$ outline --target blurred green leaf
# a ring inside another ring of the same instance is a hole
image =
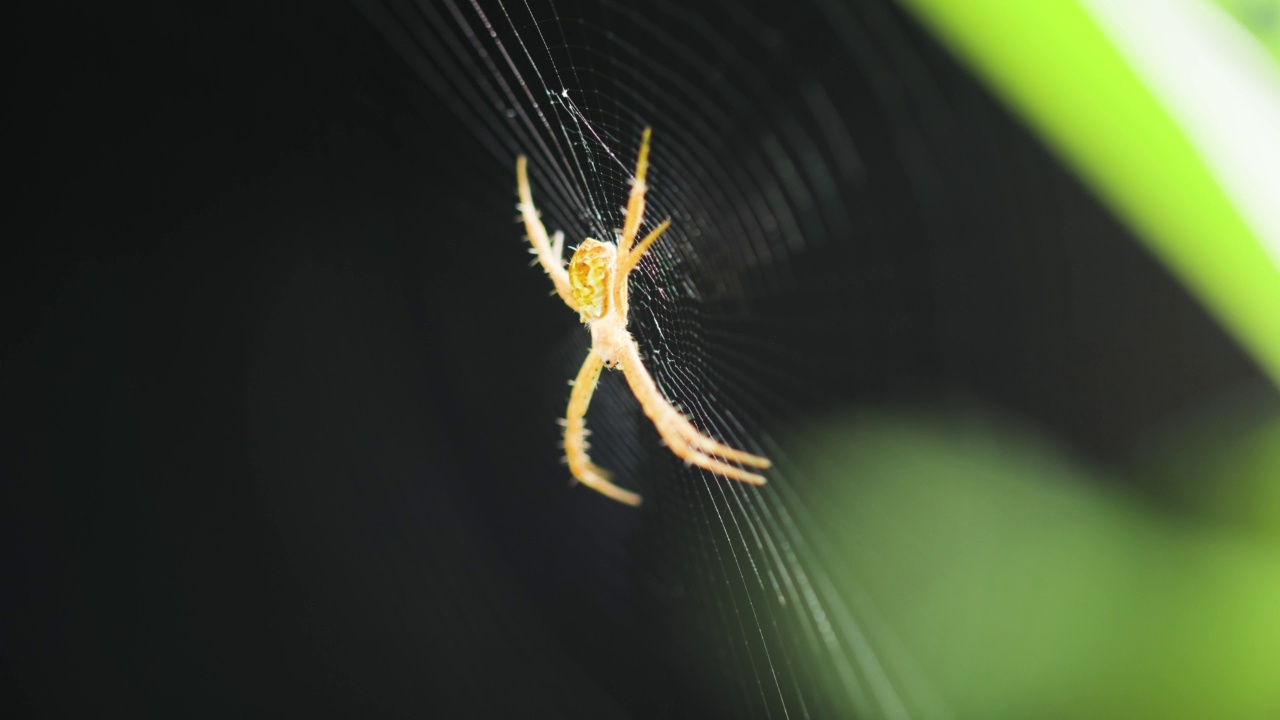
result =
[[[1276,59],[1280,61],[1280,0],[1212,0],[1219,6],[1229,13],[1240,25],[1251,32],[1271,53]]]
[[[1210,308],[1280,385],[1280,270],[1176,120],[1077,0],[973,0],[903,0],[1056,150]],[[1250,12],[1259,18],[1270,17],[1260,4],[1238,2],[1237,17]]]
[[[870,596],[893,636],[950,709],[962,718],[1280,718],[1280,546],[1226,530],[1219,524],[1159,514],[1106,489],[1106,479],[1073,465],[1058,451],[1020,433],[975,420],[878,417],[836,423],[801,442],[797,457],[811,458],[804,495],[836,555],[826,565],[842,597]],[[1280,460],[1273,454],[1256,460],[1272,464],[1261,471],[1280,474]]]

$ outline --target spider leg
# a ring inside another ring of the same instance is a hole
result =
[[[646,127],[643,132],[634,176],[627,206],[625,210],[626,217],[619,244],[619,257],[629,257],[629,251],[639,231],[643,218],[647,187],[645,179],[647,174],[651,129]]]
[[[568,466],[574,477],[584,485],[614,500],[633,506],[639,505],[642,499],[639,495],[621,488],[613,484],[608,473],[590,461],[587,451],[585,415],[596,387],[603,365],[602,357],[593,350],[588,353],[573,384],[565,421],[564,444]]]
[[[634,394],[670,450],[681,459],[720,475],[747,483],[759,485],[766,483],[764,476],[724,463],[725,460],[763,469],[771,467],[772,463],[766,458],[727,446],[703,434],[662,395],[655,382],[644,366],[634,339],[628,338],[624,348],[623,371]]]
[[[762,476],[725,463],[696,450],[676,451],[673,446],[668,446],[673,448],[673,453],[691,465],[695,465],[727,478],[754,485],[762,485],[766,484],[766,479]]]
[[[718,442],[700,432],[681,414],[677,411],[673,425],[675,430],[693,448],[699,451],[745,465],[768,470],[773,464],[766,458],[735,449]],[[762,479],[759,484],[764,484]]]
[[[625,258],[620,264],[620,268],[624,278],[637,265],[649,246],[661,236],[671,225],[671,220],[667,219],[654,229],[639,243],[635,247]]]
[[[539,261],[552,280],[557,292],[565,303],[573,310],[579,310],[571,294],[569,277],[563,261],[563,233],[557,232],[554,239],[550,239],[533,202],[527,175],[527,158],[522,154],[517,160],[518,193],[520,200],[519,209],[526,228],[528,238]]]
[[[562,266],[564,235],[563,231],[556,231],[551,239],[551,252],[552,256],[556,261],[556,266]]]

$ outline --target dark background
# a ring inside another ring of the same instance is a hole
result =
[[[27,716],[67,716],[108,709],[147,716],[334,715],[635,717],[716,715],[716,694],[691,682],[660,634],[652,567],[661,567],[677,506],[652,485],[640,489],[656,501],[640,513],[564,485],[553,420],[583,343],[571,315],[546,301],[546,278],[528,269],[514,215],[514,172],[484,153],[468,129],[428,94],[360,12],[339,2],[309,7],[43,6],[23,11],[11,152],[21,154],[7,246],[3,452],[7,626],[2,642],[12,696]],[[808,380],[797,407],[827,410],[868,399],[963,396],[1009,409],[1094,462],[1124,469],[1133,449],[1161,423],[1230,392],[1265,392],[1257,370],[1122,228],[932,43],[903,20],[910,51],[964,113],[951,136],[920,134],[944,160],[926,185],[943,199],[922,213],[920,187],[906,168],[874,198],[891,244],[889,283],[855,283],[850,308],[882,286],[899,314],[873,343],[853,332],[812,339],[811,355],[863,359],[851,372]],[[875,312],[831,307],[828,325],[872,329]],[[634,419],[621,389],[605,384],[596,411]],[[872,163],[902,162],[898,151],[877,144],[875,124],[863,128]],[[766,311],[786,321],[786,303]]]

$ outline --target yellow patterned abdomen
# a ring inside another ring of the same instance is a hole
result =
[[[616,251],[614,246],[591,239],[586,239],[578,248],[570,260],[568,272],[572,296],[577,305],[582,321],[602,318],[608,311],[610,273],[612,273]]]

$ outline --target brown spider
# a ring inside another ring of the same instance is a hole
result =
[[[615,500],[634,506],[640,504],[641,496],[612,484],[609,473],[590,461],[587,451],[585,415],[603,367],[622,370],[632,391],[668,448],[681,459],[725,477],[757,485],[765,484],[764,476],[727,464],[724,460],[761,469],[772,467],[768,459],[726,446],[700,432],[663,396],[643,363],[635,340],[628,330],[628,277],[650,246],[671,226],[670,218],[661,223],[639,242],[635,242],[643,220],[651,129],[644,129],[624,222],[617,244],[586,238],[574,253],[566,270],[562,257],[564,236],[560,231],[550,240],[532,200],[527,174],[527,160],[522,154],[517,161],[519,207],[533,252],[553,282],[557,293],[590,329],[593,344],[573,383],[564,426],[564,446],[570,473],[583,484]]]

